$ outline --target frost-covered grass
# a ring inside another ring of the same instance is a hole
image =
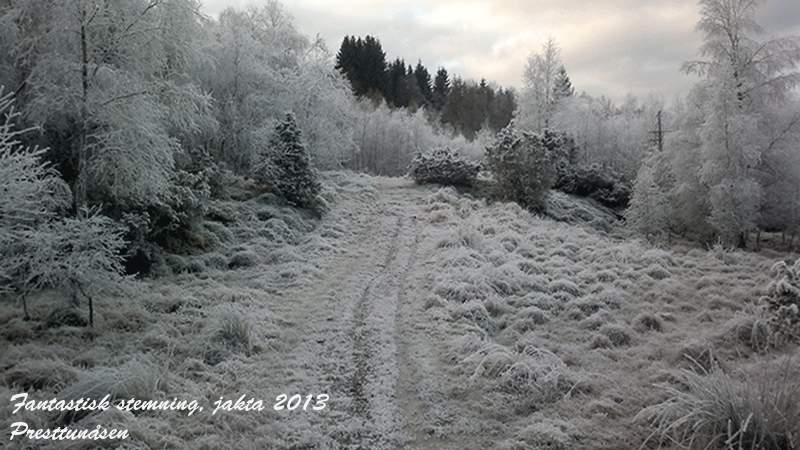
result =
[[[663,387],[671,386],[673,396],[689,387],[697,390],[725,372],[752,367],[755,359],[770,361],[776,357],[766,351],[771,333],[767,318],[757,305],[759,296],[792,291],[770,277],[770,268],[776,260],[755,254],[716,247],[706,250],[684,245],[657,247],[629,236],[609,214],[595,217],[559,196],[550,199],[550,214],[560,222],[531,215],[512,204],[485,205],[445,187],[424,199],[426,218],[438,227],[435,256],[437,270],[428,311],[438,317],[437,309],[446,310],[456,336],[446,359],[470,382],[470,388],[482,393],[465,410],[480,411],[477,417],[500,414],[508,437],[496,448],[566,448],[578,441],[581,448],[638,448],[652,431],[647,423],[631,421],[640,410],[663,400]],[[690,417],[675,418],[662,411],[655,430],[666,437],[677,427],[681,432],[694,426]],[[529,442],[533,413],[554,420],[568,419],[569,427],[555,427],[541,419],[537,429],[549,431],[536,442]],[[691,358],[697,358],[711,372],[695,376],[693,385],[687,386],[681,377]],[[524,353],[531,343],[551,361],[543,367]],[[552,380],[548,394],[542,395],[545,380]],[[778,427],[778,413],[765,419]],[[782,258],[792,262],[797,255],[783,254]],[[671,426],[671,419],[684,421]],[[736,398],[716,400],[736,402]]]
[[[388,404],[381,410],[369,394],[402,384],[390,367],[364,365],[355,355],[392,358],[405,340],[429,340],[430,359],[412,352],[404,357],[429,379],[413,381],[425,398],[396,398],[397,404],[419,404],[419,417],[407,417],[405,423],[424,427],[424,439],[413,440],[396,432],[392,442],[414,446],[431,438],[428,447],[477,449],[570,448],[676,448],[688,442],[779,443],[798,422],[780,422],[780,414],[796,419],[797,372],[796,343],[785,333],[776,339],[774,314],[761,306],[770,299],[791,313],[796,254],[760,253],[700,248],[678,242],[667,248],[630,237],[610,215],[597,227],[590,217],[559,221],[532,215],[513,203],[489,204],[446,188],[340,172],[322,173],[322,196],[332,209],[321,219],[286,206],[266,196],[246,201],[215,201],[203,226],[215,244],[199,254],[180,255],[169,262],[174,274],[160,279],[137,281],[117,294],[98,299],[94,329],[68,325],[42,327],[53,306],[64,300],[59,292],[46,292],[27,301],[32,320],[23,322],[21,305],[8,298],[0,310],[0,439],[8,443],[11,422],[25,421],[33,428],[54,428],[61,420],[79,428],[103,426],[131,429],[131,438],[121,448],[277,448],[342,449],[368,445],[357,440],[394,413]],[[262,412],[237,413],[123,412],[117,411],[67,418],[38,411],[11,414],[9,396],[24,391],[39,399],[113,394],[119,397],[198,400],[208,409],[221,396],[235,400],[241,394],[270,401]],[[408,329],[385,330],[386,336],[374,335],[370,323],[390,313],[374,306],[391,293],[380,290],[394,277],[406,283],[399,307],[425,318]],[[318,394],[337,394],[323,414],[276,411],[271,408],[277,394]],[[388,225],[402,227],[412,244],[365,240],[372,230]],[[393,259],[382,253],[372,266],[357,265],[383,250],[415,254],[403,268],[382,266]],[[337,278],[361,270],[375,271],[351,292]],[[361,408],[357,393],[363,390],[372,420],[353,414]],[[732,405],[739,428],[728,429],[723,405]],[[390,345],[367,347],[393,333],[403,337]],[[583,215],[561,199],[564,214]],[[334,328],[360,319],[362,323],[349,331]],[[784,310],[780,330],[793,319]],[[702,422],[705,413],[720,420]],[[41,448],[64,448],[46,442]]]

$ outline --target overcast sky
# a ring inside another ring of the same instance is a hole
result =
[[[676,94],[684,95],[697,79],[679,72],[682,61],[696,59],[701,37],[694,29],[700,15],[696,0],[528,0],[524,1],[484,0],[467,1],[447,0],[283,0],[282,5],[293,16],[300,32],[312,37],[319,34],[335,54],[345,35],[364,37],[370,35],[379,38],[389,62],[400,56],[414,66],[419,59],[432,73],[444,66],[451,74],[474,80],[485,78],[505,87],[520,88],[523,69],[528,55],[541,51],[542,44],[552,35],[560,46],[565,67],[577,92],[584,91],[594,96],[604,95],[619,103],[629,92],[643,99],[652,92],[670,102]],[[757,20],[766,29],[762,38],[800,34],[800,0],[771,0],[760,6]],[[267,0],[204,0],[203,12],[214,16],[227,7],[243,8],[248,5],[263,5]]]

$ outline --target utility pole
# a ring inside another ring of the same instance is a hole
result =
[[[658,148],[659,152],[663,152],[663,142],[662,119],[662,112],[660,109],[657,114],[657,130],[649,132],[656,136],[651,139],[651,143],[656,143]]]

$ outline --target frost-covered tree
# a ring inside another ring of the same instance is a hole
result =
[[[199,3],[193,0],[122,0],[118,1],[58,0],[54,1],[30,0],[14,3],[3,11],[3,22],[14,28],[14,39],[8,50],[15,56],[15,70],[23,81],[19,90],[20,106],[28,120],[40,126],[59,145],[52,145],[48,158],[56,163],[73,190],[78,211],[90,201],[143,204],[164,202],[173,171],[173,155],[179,149],[178,134],[191,132],[199,126],[207,100],[186,77],[195,56],[194,38],[199,25]]]
[[[353,148],[353,129],[356,118],[351,92],[346,79],[332,67],[332,57],[321,39],[311,40],[298,31],[291,16],[275,0],[271,0],[267,5],[242,11],[231,8],[224,10],[218,20],[207,23],[205,52],[211,63],[210,70],[199,72],[203,87],[212,93],[216,118],[220,126],[207,145],[213,155],[232,166],[235,171],[247,176],[259,157],[259,149],[266,145],[261,139],[271,131],[274,121],[282,119],[286,111],[294,111],[297,122],[304,131],[312,158],[318,167],[339,168]],[[266,127],[267,132],[259,131]]]
[[[627,180],[634,180],[640,165],[645,158],[650,147],[651,131],[655,129],[656,115],[663,107],[663,102],[653,96],[640,103],[636,97],[628,95],[622,105],[617,106],[605,97],[596,98],[583,94],[579,96],[569,96],[562,98],[557,109],[550,122],[552,128],[565,132],[574,140],[580,150],[576,155],[575,164],[586,167],[596,165],[611,169]]]
[[[93,298],[115,285],[119,280],[122,269],[120,251],[124,244],[119,228],[109,219],[96,214],[85,214],[78,218],[59,217],[59,213],[68,207],[71,200],[69,188],[47,164],[41,161],[43,151],[20,147],[16,138],[21,134],[13,129],[12,120],[17,116],[12,110],[10,96],[1,96],[0,101],[0,113],[6,113],[6,119],[0,127],[0,190],[3,194],[0,198],[0,293],[17,294],[22,298],[25,316],[28,317],[26,296],[45,287],[72,290],[72,299],[77,299],[79,293],[88,298],[89,306],[89,324],[93,324]]]
[[[706,59],[684,63],[683,70],[704,77],[692,93],[692,102],[697,105],[700,118],[696,133],[698,140],[698,182],[706,192],[704,196],[709,206],[708,222],[726,242],[744,245],[747,232],[757,229],[764,193],[764,187],[759,174],[768,162],[774,147],[781,144],[785,134],[796,133],[794,120],[786,121],[775,115],[791,90],[800,82],[800,74],[794,70],[800,60],[800,39],[796,37],[779,38],[761,42],[754,39],[752,35],[763,31],[753,18],[760,1],[746,0],[700,0],[701,18],[697,26],[704,40],[699,53]],[[768,125],[776,120],[791,125],[777,134]]]
[[[283,121],[278,123],[271,138],[269,147],[262,150],[262,159],[259,163],[256,170],[256,180],[261,184],[274,187],[277,193],[293,204],[302,207],[313,206],[321,189],[315,170],[312,168],[306,145],[293,114],[289,112]]]
[[[668,194],[669,185],[664,173],[659,173],[658,169],[663,166],[660,161],[664,156],[660,154],[654,154],[641,167],[633,186],[632,197],[628,208],[625,213],[627,224],[633,229],[647,236],[652,235],[658,235],[668,230],[669,209]]]
[[[528,131],[539,132],[550,126],[550,120],[555,112],[558,101],[562,98],[571,95],[571,86],[561,59],[559,47],[554,39],[550,38],[542,47],[542,52],[538,54],[531,54],[527,59],[523,74],[523,87],[516,116],[517,127]]]

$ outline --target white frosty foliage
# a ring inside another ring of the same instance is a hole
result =
[[[23,296],[44,288],[71,288],[89,297],[91,308],[91,298],[105,291],[117,281],[122,270],[119,252],[124,244],[120,231],[110,219],[83,211],[78,218],[57,218],[57,209],[70,203],[69,191],[51,170],[38,160],[43,152],[20,148],[14,138],[19,134],[12,130],[13,110],[10,110],[10,96],[0,98],[0,111],[9,110],[5,124],[0,129],[0,187],[7,195],[0,197],[0,277],[0,291],[17,292]]]
[[[634,184],[633,193],[629,207],[626,211],[626,218],[629,226],[645,235],[656,235],[666,230],[668,223],[668,198],[662,187],[657,182],[655,162],[651,164],[645,163],[640,169]]]

